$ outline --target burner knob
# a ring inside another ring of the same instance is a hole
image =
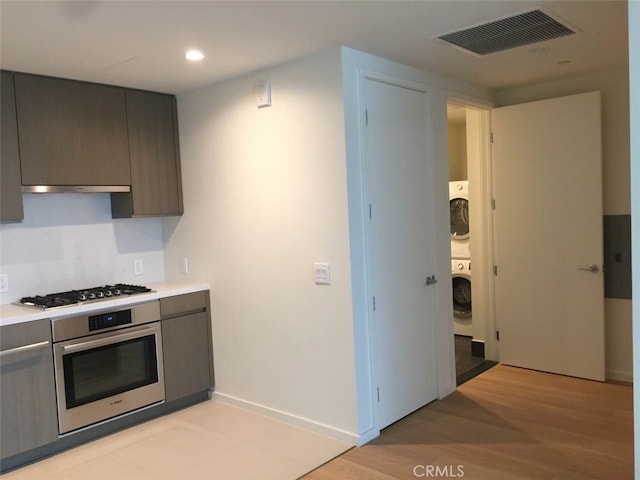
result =
[[[81,293],[80,295],[79,293],[78,299],[81,301],[86,301],[87,299],[87,295],[83,293]]]
[[[120,289],[115,289],[114,291],[113,289],[113,294],[116,295],[120,295],[122,293]]]
[[[104,294],[104,296],[109,297],[113,296],[113,292],[111,290],[107,290]]]
[[[89,293],[88,298],[90,300],[94,299],[96,298],[96,294],[94,293]]]
[[[101,290],[100,292],[96,292],[95,294],[96,298],[103,298],[104,296],[104,294]]]

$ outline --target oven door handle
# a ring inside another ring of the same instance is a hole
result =
[[[136,330],[135,332],[116,334],[107,338],[97,340],[93,340],[64,346],[63,349],[64,354],[76,352],[78,351],[91,349],[116,343],[145,336],[150,333],[159,331],[159,327],[148,327]]]
[[[2,357],[16,354],[30,351],[44,348],[49,345],[50,341],[44,341],[32,344],[14,348],[5,350],[0,352],[0,357]]]

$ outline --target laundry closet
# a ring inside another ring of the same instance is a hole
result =
[[[487,368],[494,363],[485,361],[485,329],[483,315],[474,315],[476,304],[484,306],[483,298],[486,294],[486,289],[475,287],[484,283],[482,270],[486,270],[482,256],[482,242],[480,236],[484,227],[481,209],[473,205],[483,189],[481,155],[478,151],[480,144],[473,140],[480,137],[481,122],[476,121],[481,113],[477,110],[459,104],[449,103],[447,107],[450,224],[451,252],[452,321],[455,340],[457,384],[460,384]]]

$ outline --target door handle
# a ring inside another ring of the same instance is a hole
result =
[[[586,271],[593,273],[597,273],[601,270],[599,268],[596,264],[592,264],[587,267],[580,267],[579,270]]]
[[[426,276],[425,286],[431,286],[437,284],[438,282],[438,281],[435,276],[436,275]]]

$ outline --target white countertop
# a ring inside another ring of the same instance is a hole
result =
[[[205,284],[169,283],[159,283],[145,285],[153,290],[153,292],[118,297],[114,299],[96,301],[45,310],[37,308],[12,304],[0,305],[0,326],[8,325],[48,318],[52,319],[77,315],[89,312],[94,312],[133,305],[172,296],[201,291],[209,290],[209,286]]]

